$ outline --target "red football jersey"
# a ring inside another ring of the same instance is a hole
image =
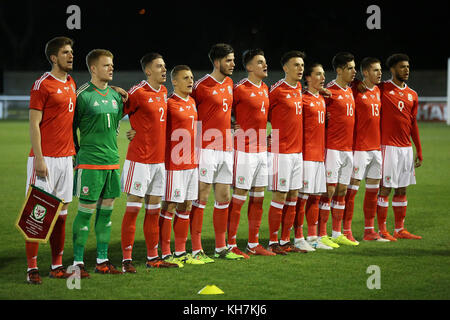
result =
[[[412,126],[417,123],[416,117],[417,115],[418,101],[418,97],[417,93],[406,85],[402,89],[390,80],[380,84],[382,109],[381,114],[381,144],[402,147],[406,147],[411,146]],[[420,149],[420,143],[415,147]]]
[[[139,84],[132,87],[129,91],[129,97],[124,107],[124,115],[128,114],[131,126],[136,132],[135,136],[129,144],[126,159],[133,161],[147,164],[152,163],[164,163],[164,159],[166,135],[167,91],[166,87],[162,85],[158,90],[153,89],[148,82],[144,80]]]
[[[233,108],[237,124],[241,127],[242,131],[240,130],[235,133],[234,146],[235,150],[246,152],[263,152],[267,150],[267,136],[266,132],[267,122],[267,115],[269,107],[269,98],[267,85],[263,82],[258,86],[251,82],[249,79],[245,78],[236,85],[233,92]]]
[[[322,162],[325,161],[325,121],[326,107],[324,98],[319,94],[315,95],[309,91],[305,91],[303,95],[303,118],[304,124],[303,141],[303,160],[308,161],[318,161]]]
[[[331,97],[325,99],[326,105],[326,110],[330,115],[328,122],[327,120],[326,135],[326,148],[341,151],[352,151],[353,145],[354,117],[354,110],[355,104],[352,89],[348,87],[344,89],[338,85],[334,80],[327,85],[327,89],[332,93]]]
[[[272,86],[269,93],[270,106],[269,108],[268,121],[270,121],[272,126],[272,130],[278,130],[278,147],[279,153],[283,153],[287,154],[292,153],[302,153],[303,133],[302,100],[302,88],[300,82],[297,82],[296,86],[294,87],[290,85],[283,79]],[[276,152],[276,134],[272,133],[272,143],[269,151]]]
[[[29,109],[33,109],[42,111],[42,119],[40,124],[41,140],[41,145],[43,156],[54,157],[63,157],[75,155],[75,150],[73,138],[73,123],[74,111],[76,103],[76,85],[70,74],[65,81],[60,80],[53,76],[50,72],[46,72],[35,82],[31,89]],[[34,156],[33,150],[31,149],[29,156]]]
[[[177,94],[173,93],[169,97],[167,105],[167,139],[168,139],[165,156],[165,164],[167,170],[185,170],[197,168],[197,163],[195,153],[195,142],[197,122],[197,112],[194,99],[190,96],[186,99],[181,98]]]
[[[228,151],[232,151],[231,120],[231,112],[233,101],[233,82],[231,78],[227,77],[220,83],[208,74],[195,83],[192,95],[196,102],[198,114],[198,118],[202,126],[202,148]]]
[[[381,150],[380,125],[380,118],[381,104],[380,91],[377,85],[373,89],[368,89],[363,93],[359,92],[357,88],[353,88],[353,93],[356,107],[355,110],[354,145],[354,150],[360,151]]]

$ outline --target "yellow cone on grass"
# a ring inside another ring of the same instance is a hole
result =
[[[219,294],[224,294],[224,293],[221,289],[214,285],[207,285],[199,291],[198,294],[208,295]]]

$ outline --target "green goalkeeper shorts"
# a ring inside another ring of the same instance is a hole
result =
[[[99,199],[110,199],[119,197],[121,193],[120,184],[120,175],[118,169],[101,170],[95,169],[78,169],[75,171],[74,184],[74,195],[78,197],[81,200],[91,202],[95,202]]]

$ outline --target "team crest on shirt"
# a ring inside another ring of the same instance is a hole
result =
[[[70,85],[74,93],[76,93],[76,92],[75,88],[73,84]]]
[[[408,93],[408,99],[409,101],[413,101],[413,97],[412,94]]]
[[[237,180],[239,184],[244,184],[245,182],[245,177],[241,176],[239,176]]]
[[[134,188],[136,191],[140,191],[142,187],[142,183],[140,182],[135,182],[134,184]]]
[[[206,176],[207,172],[207,169],[205,168],[201,168],[200,171],[200,175],[202,176]]]
[[[229,85],[228,87],[228,91],[231,96],[232,93],[232,89]]]
[[[285,178],[280,178],[279,181],[280,186],[285,186],[287,181],[286,180]]]
[[[266,90],[264,89],[263,91],[265,96],[268,97],[268,94]]]
[[[118,108],[118,104],[117,104],[116,100],[113,99],[112,102],[113,109],[117,109]]]

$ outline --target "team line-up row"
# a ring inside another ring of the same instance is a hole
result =
[[[375,58],[364,58],[361,62],[362,80],[355,81],[356,68],[354,55],[345,52],[336,54],[331,62],[338,76],[325,87],[325,73],[320,63],[304,63],[305,55],[302,51],[289,51],[280,58],[285,77],[269,88],[263,81],[269,73],[263,50],[253,49],[243,52],[242,62],[249,76],[235,84],[230,78],[235,66],[234,50],[230,45],[221,43],[212,46],[208,55],[214,70],[195,82],[191,69],[185,65],[175,66],[170,73],[174,92],[168,96],[165,86],[167,71],[163,57],[157,53],[146,54],[140,61],[146,79],[126,92],[120,88],[111,88],[108,84],[113,78],[113,53],[103,49],[92,50],[85,58],[92,80],[75,90],[75,82],[68,74],[73,64],[72,39],[58,36],[47,43],[46,54],[53,68],[37,80],[31,90],[30,109],[30,129],[32,149],[28,163],[28,185],[33,184],[64,199],[65,203],[51,236],[52,262],[50,276],[60,278],[69,276],[62,264],[65,219],[72,193],[79,197],[79,208],[73,224],[74,265],[79,268],[81,277],[89,277],[83,261],[92,215],[96,215],[97,262],[95,273],[136,273],[132,258],[137,216],[144,203],[145,215],[143,228],[147,249],[147,267],[181,267],[185,264],[203,264],[215,261],[203,251],[201,238],[204,210],[213,187],[215,200],[212,216],[215,239],[214,259],[238,260],[255,255],[269,256],[336,248],[342,245],[359,246],[351,231],[354,201],[361,180],[366,179],[364,202],[365,230],[363,240],[386,242],[400,239],[420,239],[403,228],[407,204],[405,187],[416,182],[414,168],[421,165],[422,155],[416,118],[418,94],[406,85],[409,75],[409,57],[404,54],[393,54],[386,63],[392,75],[391,81],[381,82],[381,62]],[[127,203],[121,226],[121,238],[123,258],[121,271],[109,262],[108,255],[114,199],[122,193],[127,193]],[[118,123],[127,114],[132,128],[127,134],[130,142],[121,174],[117,142]],[[236,239],[242,207],[248,196],[248,243],[245,252],[238,249]],[[259,231],[262,219],[265,188],[273,193],[268,213],[269,243],[265,248],[259,242]],[[28,283],[41,283],[37,265],[37,243],[27,241]],[[395,228],[393,236],[387,231],[386,222],[391,188],[395,190],[392,202],[395,218]],[[190,232],[193,253],[186,253],[186,242]],[[331,211],[332,235],[327,235],[327,222]],[[309,234],[303,236],[303,221],[306,216]],[[171,234],[173,228],[175,251],[171,252]],[[268,121],[271,125],[271,133],[267,138],[266,129]],[[374,230],[375,215],[378,220],[379,233]],[[72,163],[74,153],[76,157],[75,176]],[[410,138],[417,149],[415,158]],[[305,78],[306,90],[299,82]]]

